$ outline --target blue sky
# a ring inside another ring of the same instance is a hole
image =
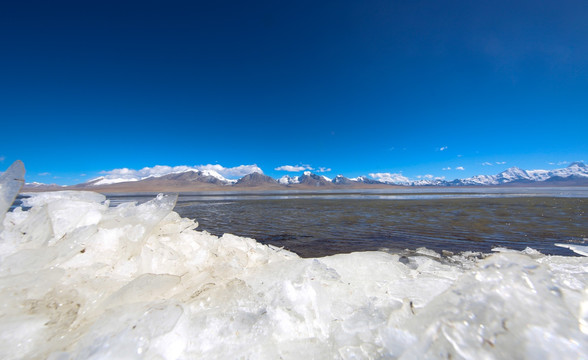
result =
[[[380,172],[400,173],[411,178],[429,174],[450,179],[478,174],[493,174],[515,165],[526,169],[563,167],[566,162],[588,159],[588,1],[304,1],[289,2],[275,1],[91,1],[16,1],[3,5],[0,14],[0,115],[4,137],[0,147],[0,166],[6,169],[16,158],[25,161],[28,181],[67,184],[85,181],[106,171],[122,168],[138,169],[160,165],[220,165],[226,168],[255,164],[267,174],[276,177],[291,173],[275,169],[287,165],[331,169],[323,174],[352,176]]]

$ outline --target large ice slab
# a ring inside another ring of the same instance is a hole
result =
[[[0,176],[0,230],[1,232],[4,217],[24,184],[24,180],[25,170],[24,165],[21,160],[17,160],[4,172]]]
[[[4,230],[0,234],[0,358],[98,359],[111,358],[222,358],[288,359],[421,358],[580,358],[588,352],[588,257],[545,256],[530,249],[520,252],[503,249],[492,255],[479,256],[457,255],[446,258],[424,248],[408,256],[372,251],[305,260],[290,252],[230,234],[218,237],[196,230],[198,224],[173,212],[176,195],[162,195],[144,204],[125,203],[112,208],[99,193],[58,192],[34,195],[26,200],[27,212],[19,208],[7,214]]]

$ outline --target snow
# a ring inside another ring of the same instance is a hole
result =
[[[117,183],[128,182],[132,182],[141,180],[142,179],[134,178],[112,178],[100,177],[87,181],[92,184],[91,185],[95,186],[100,185],[108,185]]]
[[[411,180],[401,174],[395,173],[370,173],[369,175],[373,178],[381,182],[389,184],[407,185],[411,185]]]
[[[202,175],[207,176],[213,177],[218,179],[222,181],[223,182],[228,182],[228,180],[220,174],[217,172],[213,170],[202,170]]]
[[[189,172],[194,172],[206,176],[214,177],[227,184],[237,183],[235,179],[228,180],[216,170],[223,170],[230,174],[245,172],[245,171],[264,173],[256,166],[248,166],[244,165],[234,168],[225,168],[221,166],[210,165],[197,167],[181,166],[170,167],[170,166],[157,165],[153,167],[146,167],[140,170],[136,170],[125,168],[109,171],[107,175],[92,179],[86,182],[86,184],[95,185],[107,185],[124,182],[137,181],[153,178],[157,178],[168,175],[175,174],[179,174]]]
[[[563,169],[547,170],[524,170],[517,167],[512,167],[496,175],[477,175],[463,179],[459,179],[449,182],[441,178],[428,179],[426,178],[414,180],[399,173],[369,173],[371,179],[365,176],[361,176],[349,179],[356,182],[369,183],[375,180],[384,183],[398,185],[426,186],[431,185],[499,185],[521,180],[542,182],[554,177],[566,178],[571,176],[583,178],[588,178],[588,167],[582,163],[576,162]],[[190,171],[199,173],[205,176],[215,177],[225,184],[235,184],[238,180],[226,178],[213,168],[224,169],[225,172],[232,169],[237,169],[241,172],[249,171],[263,173],[257,166],[242,166],[235,168],[225,168],[209,165],[200,170],[185,166],[170,167],[166,166],[156,166],[152,168],[145,168],[138,171],[124,168],[111,171],[111,174],[90,180],[85,184],[94,185],[106,185],[123,182],[144,180],[150,178],[157,178],[165,175],[182,173]],[[284,185],[299,184],[301,176],[285,176],[278,179],[278,183]],[[319,177],[328,182],[333,182],[332,178],[323,175]],[[318,176],[309,171],[304,171],[302,176]]]
[[[350,179],[350,180],[358,182],[365,182],[366,180],[370,180],[366,177],[368,176],[357,176],[359,177],[351,178]]]
[[[285,175],[278,179],[278,182],[283,185],[297,184],[300,183],[299,177],[298,176],[294,176],[294,177],[287,175]]]
[[[552,170],[549,174],[551,176],[567,177],[572,176],[584,177],[588,177],[588,167],[582,163],[572,163],[571,165],[565,168]]]
[[[107,358],[137,359],[142,358],[177,359],[181,358],[254,359],[449,358],[582,358],[588,351],[588,257],[545,256],[531,249],[519,252],[500,248],[494,255],[466,254],[443,257],[429,249],[420,249],[413,255],[404,256],[382,252],[360,252],[306,260],[288,251],[229,234],[219,237],[195,229],[198,224],[173,212],[177,196],[161,194],[144,204],[126,203],[112,208],[102,194],[69,191],[36,194],[24,201],[29,210],[19,208],[6,214],[0,240],[0,358],[98,359]],[[10,196],[9,186],[2,184],[3,197]]]
[[[566,178],[571,176],[584,177],[588,177],[588,168],[582,163],[572,163],[571,165],[563,169],[545,170],[540,169],[534,170],[523,170],[516,167],[512,167],[496,175],[478,175],[465,179],[459,180],[466,185],[495,185],[507,183],[519,180],[530,180],[540,182],[547,180],[554,177],[559,177]]]
[[[33,182],[29,183],[25,183],[25,185],[33,187],[46,186],[47,186],[47,184],[38,182]]]
[[[527,173],[532,180],[537,181],[543,181],[549,178],[551,173],[547,170],[527,170]]]

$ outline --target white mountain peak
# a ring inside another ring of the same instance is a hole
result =
[[[338,175],[333,179],[320,175],[314,174],[310,171],[304,171],[303,175],[297,176],[284,175],[276,181],[283,185],[288,185],[304,183],[309,185],[313,181],[318,181],[337,184],[348,181],[370,184],[384,183],[394,185],[417,186],[428,186],[435,185],[439,186],[454,185],[497,185],[513,183],[550,182],[573,181],[582,183],[588,180],[588,167],[582,162],[573,162],[564,168],[549,170],[538,169],[532,170],[525,170],[515,166],[507,169],[495,175],[477,175],[467,178],[448,181],[438,178],[420,178],[416,180],[412,180],[399,173],[372,173],[367,176],[360,176],[348,179],[342,175]],[[237,182],[237,180],[229,180],[213,169],[198,169],[183,167],[178,167],[165,174],[149,174],[145,177],[140,174],[122,172],[92,179],[85,183],[90,186],[115,184],[120,182],[139,181],[166,175],[193,172],[201,176],[215,178],[227,185]]]

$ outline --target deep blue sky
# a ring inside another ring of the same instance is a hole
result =
[[[430,174],[451,179],[483,173],[494,174],[512,165],[524,168],[555,168],[567,161],[588,160],[588,1],[269,1],[22,1],[4,2],[0,10],[0,113],[3,137],[0,147],[1,169],[17,159],[25,161],[28,181],[71,183],[85,181],[105,170],[126,167],[137,170],[145,166],[219,164],[228,167],[255,163],[271,176],[286,174],[273,169],[283,165],[306,165],[330,168],[327,177],[341,173],[349,177],[376,172],[401,173],[409,177]]]

